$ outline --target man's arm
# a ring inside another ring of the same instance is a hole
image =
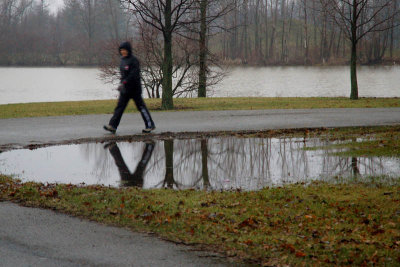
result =
[[[125,79],[121,80],[124,85],[128,84],[132,84],[135,82],[140,82],[140,66],[139,61],[135,58],[133,58],[131,64],[129,64],[130,70],[129,68],[129,72]]]

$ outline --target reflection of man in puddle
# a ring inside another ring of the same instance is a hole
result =
[[[119,171],[121,178],[123,186],[143,187],[143,180],[144,172],[149,161],[152,155],[155,145],[154,141],[150,141],[146,143],[145,148],[143,152],[142,157],[136,168],[135,172],[131,174],[126,164],[116,143],[110,143],[105,146],[105,148],[108,148],[111,154],[114,159]]]

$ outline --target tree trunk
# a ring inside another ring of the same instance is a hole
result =
[[[173,188],[173,187],[175,183],[173,170],[173,166],[174,142],[173,140],[165,140],[164,142],[165,162],[166,171],[165,175],[164,184],[163,186],[169,188]]]
[[[275,0],[275,8],[273,21],[271,37],[270,41],[269,52],[269,58],[273,58],[274,56],[274,47],[275,37],[277,21],[278,4],[278,0]],[[271,2],[271,13],[272,11],[272,0]]]
[[[238,8],[237,0],[235,0],[234,5],[234,27],[232,39],[231,44],[231,59],[236,59],[238,55],[238,15]]]
[[[171,23],[172,17],[172,0],[166,0],[165,12],[164,14],[165,20],[164,43],[164,48],[163,71],[163,82],[162,105],[161,109],[168,110],[173,109],[173,103],[172,80],[173,62],[172,55],[172,27]]]
[[[390,38],[390,58],[392,61],[393,57],[394,40],[394,27],[395,17],[394,15],[391,21]],[[397,10],[397,0],[394,0],[394,5],[393,12],[396,12]]]
[[[351,161],[352,173],[354,178],[355,176],[355,178],[359,177],[360,173],[358,165],[358,159],[356,157],[352,157]]]
[[[244,0],[243,4],[244,12],[244,31],[243,35],[244,49],[244,56],[245,62],[247,65],[248,59],[248,46],[249,42],[248,37],[248,0]]]
[[[255,13],[255,32],[254,39],[255,51],[255,55],[257,60],[260,60],[260,56],[261,52],[260,47],[259,27],[259,8],[260,0],[256,0],[256,7],[254,11]]]
[[[268,59],[268,0],[265,0],[265,59]]]
[[[289,19],[288,33],[286,38],[290,40],[291,32],[292,31],[293,15],[295,3],[293,0],[291,7]],[[286,58],[285,63],[288,63],[289,61],[289,51],[288,42],[289,41],[285,40],[285,48]],[[289,9],[289,1],[287,4],[287,5]]]
[[[199,80],[198,97],[206,97],[207,75],[207,48],[206,43],[207,25],[206,20],[207,12],[208,0],[201,0],[200,5],[201,18],[200,31],[200,36],[199,47],[200,51],[199,58]]]
[[[333,49],[334,43],[336,36],[336,32],[334,26],[335,25],[332,25],[331,32],[331,34],[329,44],[327,49],[327,53],[326,55],[328,60],[330,59]]]
[[[208,150],[207,139],[204,139],[202,140],[201,141],[202,162],[202,169],[203,185],[203,189],[206,190],[211,186],[210,179],[209,181],[208,166]]]
[[[320,59],[324,65],[326,63],[327,57],[326,59],[327,53],[327,25],[328,21],[327,14],[326,12],[323,12],[323,19],[321,32],[320,49]]]
[[[110,14],[112,26],[112,28],[114,32],[115,36],[114,35],[115,40],[120,40],[120,36],[118,26],[118,21],[116,12],[114,8],[114,4],[113,4],[112,0],[108,0],[108,6],[109,10],[108,11]]]
[[[309,63],[309,44],[308,29],[308,25],[307,8],[307,0],[304,0],[304,35],[305,33],[304,40],[304,62],[307,66]]]
[[[337,44],[335,51],[335,56],[338,57],[339,57],[340,49],[341,40],[342,36],[342,28],[339,29],[339,34]]]
[[[357,47],[355,43],[352,43],[351,58],[350,66],[351,74],[351,92],[350,99],[355,100],[359,99],[358,98],[358,91],[357,72],[357,51],[356,47]]]
[[[351,92],[350,99],[355,100],[359,99],[358,98],[358,92],[357,71],[357,18],[358,4],[357,0],[353,0],[353,7],[352,13],[353,13],[351,25],[351,42],[352,46],[351,51],[351,59],[350,63],[351,77]]]
[[[281,9],[282,28],[281,45],[281,63],[283,63],[285,58],[285,35],[286,19],[286,15],[285,8],[286,10],[285,4],[286,0],[282,0]]]

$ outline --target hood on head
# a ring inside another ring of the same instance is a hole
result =
[[[121,49],[126,49],[128,52],[128,56],[131,56],[132,54],[132,47],[130,43],[131,42],[126,41],[128,42],[123,42],[119,47],[119,54]]]

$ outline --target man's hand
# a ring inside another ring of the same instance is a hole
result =
[[[125,91],[125,85],[121,83],[118,87],[117,90],[122,93],[126,92]]]

